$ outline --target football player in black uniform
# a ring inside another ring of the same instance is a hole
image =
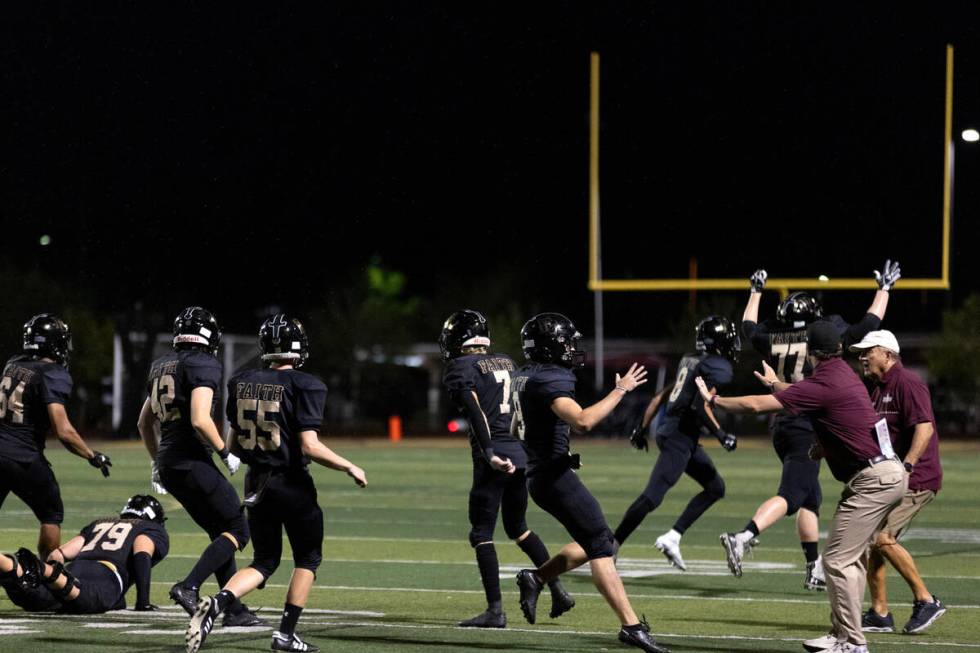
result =
[[[52,552],[44,564],[28,549],[20,549],[13,557],[0,554],[0,582],[13,603],[29,611],[53,610],[76,614],[91,614],[126,608],[125,593],[132,585],[136,585],[136,602],[134,609],[138,611],[157,610],[150,602],[151,568],[167,555],[170,541],[163,525],[165,520],[163,508],[153,496],[135,495],[129,499],[118,517],[98,519],[87,525],[79,534]]]
[[[720,537],[731,572],[737,577],[742,575],[741,561],[756,536],[784,516],[796,514],[796,526],[806,562],[804,589],[823,592],[826,588],[824,571],[818,551],[818,519],[822,496],[819,478],[820,462],[810,458],[809,451],[815,441],[812,423],[808,417],[791,415],[784,412],[773,416],[771,424],[774,449],[782,464],[782,473],[777,494],[764,502],[741,532],[722,533]],[[758,323],[759,305],[768,274],[765,270],[757,270],[750,278],[750,295],[743,314],[742,333],[769,362],[763,362],[767,373],[774,371],[775,377],[786,383],[800,381],[812,373],[808,355],[806,326],[819,319],[830,321],[838,328],[845,349],[879,327],[887,308],[890,290],[902,275],[897,262],[886,261],[883,270],[873,272],[879,289],[866,313],[858,323],[849,326],[839,315],[824,316],[818,300],[807,292],[792,293],[779,305],[775,319]],[[756,374],[765,384],[764,375]]]
[[[245,481],[245,499],[253,540],[254,555],[252,563],[238,572],[215,596],[202,598],[186,632],[186,646],[189,653],[195,653],[204,642],[218,614],[247,593],[261,587],[280,565],[282,551],[282,532],[284,527],[291,546],[294,565],[279,629],[273,632],[271,649],[286,651],[318,651],[318,647],[302,641],[294,632],[320,564],[323,535],[323,514],[317,502],[317,492],[307,464],[312,460],[329,468],[345,472],[360,488],[368,485],[364,471],[321,443],[318,436],[323,421],[326,387],[319,378],[297,370],[308,358],[308,339],[300,320],[278,313],[265,320],[259,332],[259,345],[267,368],[242,372],[229,380],[227,414],[236,449],[249,466]]]
[[[589,561],[593,582],[623,624],[618,636],[621,642],[655,653],[668,651],[650,638],[648,624],[639,620],[633,610],[615,566],[613,538],[599,504],[574,472],[579,466],[578,456],[569,452],[569,434],[571,427],[580,432],[589,432],[616,407],[625,395],[646,381],[644,368],[635,364],[621,377],[617,374],[615,388],[596,404],[584,409],[575,400],[575,369],[584,365],[585,352],[579,348],[581,335],[566,316],[556,313],[542,313],[532,318],[522,327],[521,338],[528,363],[515,374],[511,382],[511,402],[514,412],[512,431],[524,441],[528,453],[527,480],[530,495],[538,505],[557,519],[574,538],[557,555],[536,569],[521,570],[517,576],[522,612],[529,623],[535,623],[537,599],[545,583]]]
[[[631,437],[634,447],[647,449],[646,438],[642,434],[667,394],[665,415],[656,432],[656,443],[660,452],[645,489],[629,508],[615,532],[617,547],[621,546],[647,515],[658,507],[667,493],[685,473],[704,488],[691,499],[671,530],[655,539],[655,545],[675,567],[686,570],[679,546],[682,535],[700,516],[725,495],[725,485],[713,462],[699,441],[702,428],[715,436],[727,452],[736,449],[736,438],[721,428],[711,411],[701,398],[693,379],[701,375],[712,386],[718,388],[728,385],[733,378],[732,361],[736,360],[741,346],[734,325],[727,317],[709,316],[697,324],[695,343],[697,352],[682,357],[670,392],[659,393],[647,407],[641,429]]]
[[[152,363],[147,381],[147,396],[139,417],[138,428],[144,443],[153,460],[151,476],[155,486],[160,485],[177,499],[197,525],[206,531],[212,540],[183,581],[177,583],[170,589],[170,597],[193,616],[199,597],[199,586],[213,573],[221,587],[236,572],[235,551],[244,549],[249,539],[248,527],[236,490],[211,460],[213,450],[233,475],[241,463],[221,437],[212,417],[212,407],[222,380],[222,367],[216,358],[221,336],[219,325],[211,313],[200,307],[187,307],[174,320],[173,353],[162,356]],[[253,613],[237,602],[228,612],[224,621],[225,626],[248,626],[262,624]]]
[[[487,353],[491,342],[488,322],[482,314],[471,309],[454,312],[445,322],[439,340],[442,357],[446,363],[443,381],[453,401],[468,418],[473,462],[473,481],[469,496],[470,544],[474,548],[488,606],[485,612],[458,624],[463,627],[502,628],[506,626],[506,617],[502,609],[498,560],[493,540],[498,513],[502,513],[505,532],[524,552],[537,568],[551,558],[541,538],[528,528],[525,517],[528,499],[525,478],[527,456],[523,446],[510,432],[512,417],[510,398],[511,374],[517,369],[508,354]],[[556,618],[576,605],[555,578],[549,584],[552,596],[551,618]]]
[[[64,511],[60,489],[44,453],[46,432],[51,428],[65,448],[74,454],[87,460],[107,477],[111,463],[108,457],[89,448],[70,422],[65,407],[70,397],[73,383],[67,368],[71,350],[71,335],[68,324],[54,315],[46,313],[33,316],[23,327],[23,354],[9,358],[0,376],[0,507],[10,491],[23,500],[33,512],[41,524],[37,547],[38,553],[44,558],[59,545]]]

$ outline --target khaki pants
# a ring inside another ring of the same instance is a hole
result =
[[[897,460],[888,460],[862,470],[854,475],[845,486],[836,510],[823,554],[823,564],[825,569],[828,595],[831,607],[832,633],[839,639],[857,645],[867,644],[861,629],[861,606],[866,584],[867,553],[874,534],[879,531],[891,510],[900,503],[907,487],[908,474]]]

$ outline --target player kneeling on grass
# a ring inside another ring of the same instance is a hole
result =
[[[92,614],[126,608],[125,593],[135,583],[137,590],[135,611],[157,610],[149,601],[151,568],[166,556],[170,544],[164,525],[163,507],[153,497],[137,494],[128,500],[118,518],[110,517],[93,521],[71,540],[51,553],[43,563],[29,549],[21,548],[12,556],[0,554],[0,583],[13,603],[29,611],[56,611],[75,614]]]
[[[273,632],[271,649],[287,651],[318,651],[319,647],[303,642],[295,633],[295,628],[312,586],[321,558],[323,519],[313,479],[308,470],[309,459],[329,468],[346,472],[361,488],[367,485],[364,471],[324,446],[317,437],[323,421],[326,387],[318,378],[297,370],[308,358],[308,340],[301,321],[278,313],[266,319],[259,332],[259,343],[266,368],[246,371],[232,377],[228,385],[227,415],[234,437],[233,444],[249,467],[245,482],[245,501],[254,552],[253,562],[235,574],[217,595],[201,599],[186,631],[186,648],[189,653],[197,652],[213,627],[216,617],[241,597],[263,585],[279,566],[282,553],[282,531],[284,527],[293,553],[294,565],[279,629]]]

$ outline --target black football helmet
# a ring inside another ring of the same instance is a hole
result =
[[[173,348],[178,351],[189,349],[198,348],[216,356],[219,348],[222,332],[214,315],[208,310],[198,306],[186,307],[174,320],[173,333]]]
[[[261,359],[267,362],[275,361],[291,363],[295,368],[301,367],[306,361],[309,355],[308,337],[300,320],[281,313],[269,317],[264,321],[259,330],[259,345],[262,352]]]
[[[720,355],[732,361],[737,360],[741,349],[740,340],[733,322],[726,317],[712,315],[699,322],[695,329],[696,337],[696,351]]]
[[[531,318],[521,329],[522,348],[527,359],[538,363],[553,363],[570,368],[579,368],[585,365],[585,351],[579,348],[582,335],[568,317],[558,313],[541,313]]]
[[[69,326],[62,320],[53,314],[49,313],[42,313],[32,317],[23,325],[23,353],[39,358],[48,357],[65,366],[68,365],[72,348],[72,339]]]
[[[823,313],[820,303],[814,296],[807,292],[796,292],[789,295],[780,305],[777,310],[777,318],[783,325],[794,328],[802,328],[822,317]]]
[[[460,356],[463,347],[476,346],[490,347],[491,341],[488,320],[479,312],[474,310],[465,309],[455,312],[449,316],[444,323],[438,340],[443,359],[447,360]]]
[[[120,518],[130,518],[151,520],[161,524],[165,522],[164,509],[157,499],[148,495],[134,495],[128,499],[124,507],[120,513]]]

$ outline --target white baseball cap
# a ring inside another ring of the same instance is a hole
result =
[[[889,350],[895,353],[900,353],[899,345],[895,336],[891,331],[885,330],[872,331],[865,335],[861,341],[849,347],[850,352],[856,352],[878,346]]]

